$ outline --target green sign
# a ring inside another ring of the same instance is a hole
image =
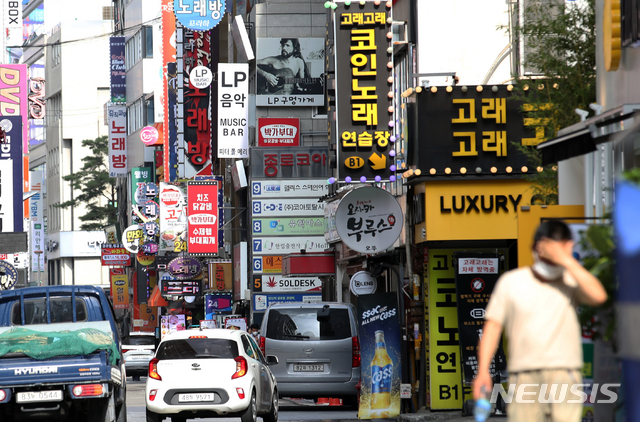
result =
[[[253,218],[253,235],[320,235],[324,234],[324,217],[301,217],[299,218]]]
[[[153,199],[153,197],[147,198],[147,193],[145,189],[147,183],[152,182],[153,180],[152,168],[148,167],[134,167],[131,172],[132,178],[131,176],[132,185],[131,192],[132,204],[141,206],[149,199]]]

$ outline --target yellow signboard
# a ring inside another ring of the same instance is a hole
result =
[[[518,235],[516,212],[521,206],[530,205],[532,195],[531,182],[524,180],[500,180],[476,181],[470,180],[463,183],[456,181],[433,181],[424,184],[425,196],[425,210],[426,230],[415,231],[415,243],[427,241],[458,240],[516,239]]]
[[[428,271],[424,273],[426,278],[424,285],[428,287],[428,348],[429,386],[431,410],[461,409],[463,400],[461,365],[460,356],[455,279],[455,270],[453,262],[454,250],[445,250],[429,249],[428,254],[428,262],[425,266]]]

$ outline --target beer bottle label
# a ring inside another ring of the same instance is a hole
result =
[[[391,389],[392,372],[393,364],[389,364],[383,367],[377,366],[376,365],[372,366],[372,387],[371,392],[372,394],[379,393],[390,393]]]

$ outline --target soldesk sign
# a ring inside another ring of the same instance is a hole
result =
[[[378,4],[368,1],[361,5],[355,1],[350,5],[339,3],[335,12],[336,93],[338,150],[337,155],[338,179],[348,181],[370,181],[389,180],[395,168],[391,158],[395,139],[390,132],[395,124],[393,120],[393,98],[389,98],[388,93],[393,91],[387,80],[393,74],[392,56],[387,53],[391,40],[386,37],[391,28],[387,21],[391,16],[391,10],[387,11],[384,2]]]
[[[274,292],[305,291],[316,291],[320,292],[322,288],[321,280],[317,277],[283,277],[279,275],[263,275],[254,278],[254,292],[265,292],[269,293]]]

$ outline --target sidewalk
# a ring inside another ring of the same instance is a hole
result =
[[[458,422],[474,422],[474,416],[462,416],[462,410],[450,411],[440,411],[434,412],[427,410],[420,410],[416,413],[402,414],[396,418],[398,422],[412,422],[435,421]],[[496,422],[500,422],[498,419]]]

